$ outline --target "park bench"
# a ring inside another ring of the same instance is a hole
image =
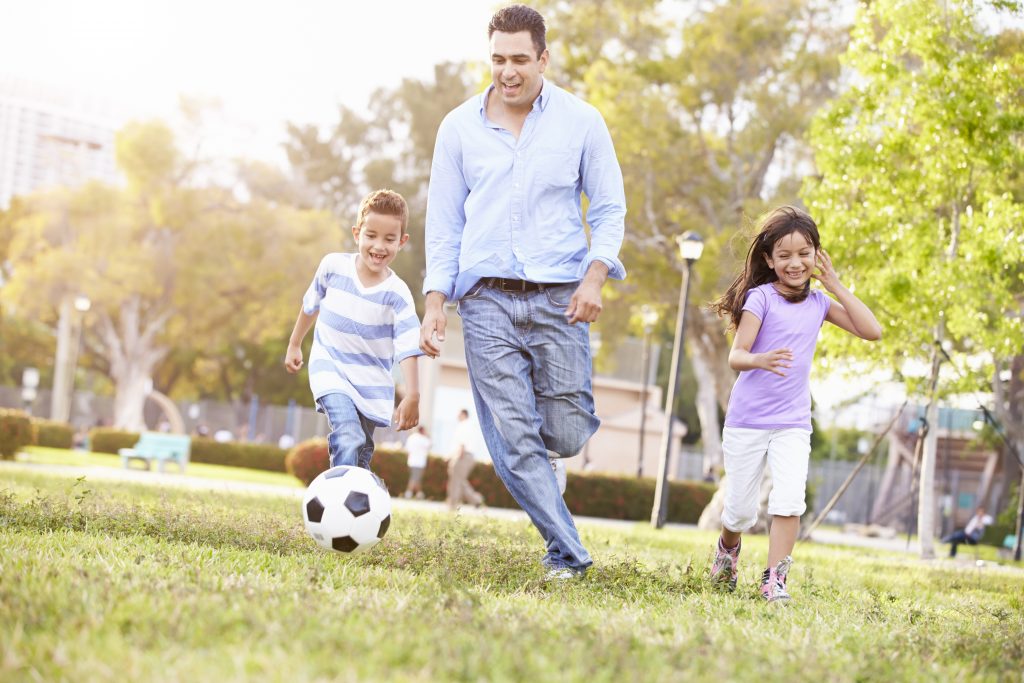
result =
[[[164,471],[165,463],[169,460],[175,461],[183,474],[189,459],[190,449],[190,437],[186,435],[172,434],[157,432],[142,432],[138,441],[132,448],[119,448],[123,468],[129,468],[131,460],[139,460],[143,461],[148,471],[152,460],[156,461],[160,472]]]

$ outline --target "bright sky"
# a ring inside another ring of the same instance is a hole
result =
[[[222,149],[265,158],[277,157],[275,146],[283,137],[284,121],[333,123],[338,102],[362,110],[375,87],[396,85],[405,76],[429,78],[436,62],[487,59],[486,24],[498,3],[482,0],[142,0],[3,0],[0,4],[0,75],[75,91],[110,101],[113,110],[125,116],[175,117],[179,94],[217,100],[223,105],[218,133]]]

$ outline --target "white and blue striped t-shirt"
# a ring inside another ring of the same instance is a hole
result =
[[[419,321],[410,291],[406,284],[393,272],[382,282],[371,287],[363,287],[355,269],[355,253],[332,253],[323,258],[303,299],[303,310],[308,316],[318,312],[308,367],[310,386],[315,400],[331,393],[342,393],[350,397],[361,414],[380,426],[389,426],[394,410],[394,394],[393,365],[411,356],[423,355],[419,348]]]

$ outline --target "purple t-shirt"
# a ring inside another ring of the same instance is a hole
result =
[[[793,353],[792,368],[784,369],[785,377],[760,369],[742,371],[732,389],[726,415],[725,426],[756,429],[811,428],[811,399],[809,383],[810,371],[820,329],[831,305],[831,299],[821,291],[812,290],[807,298],[799,303],[790,303],[769,283],[749,290],[743,309],[752,313],[762,322],[751,349],[752,354],[788,347]]]

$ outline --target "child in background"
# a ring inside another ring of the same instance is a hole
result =
[[[400,431],[417,426],[419,417],[419,395],[417,357],[423,354],[419,349],[419,322],[409,288],[388,266],[410,238],[406,231],[409,210],[403,196],[389,190],[378,190],[365,197],[360,204],[356,225],[351,229],[357,245],[356,253],[330,253],[323,258],[306,293],[288,345],[284,364],[289,373],[297,373],[303,365],[301,344],[310,328],[315,324],[309,367],[309,381],[318,410],[327,416],[331,430],[328,440],[331,466],[347,465],[368,468],[374,449],[373,430],[394,423]],[[400,364],[406,387],[405,396],[396,409],[394,405],[395,390],[391,372],[395,362]]]
[[[723,433],[723,445],[726,491],[721,533],[711,571],[711,581],[732,591],[736,585],[742,533],[756,524],[759,491],[766,460],[774,482],[767,507],[772,519],[769,535],[768,565],[761,578],[761,596],[770,602],[790,600],[786,582],[805,501],[811,430],[811,402],[809,375],[820,328],[825,320],[867,341],[879,340],[882,329],[869,308],[841,284],[828,254],[821,248],[818,230],[812,218],[800,209],[784,206],[766,215],[748,252],[744,270],[711,309],[730,318],[735,334],[728,364],[740,373],[730,396]],[[809,287],[814,277],[835,299]]]

